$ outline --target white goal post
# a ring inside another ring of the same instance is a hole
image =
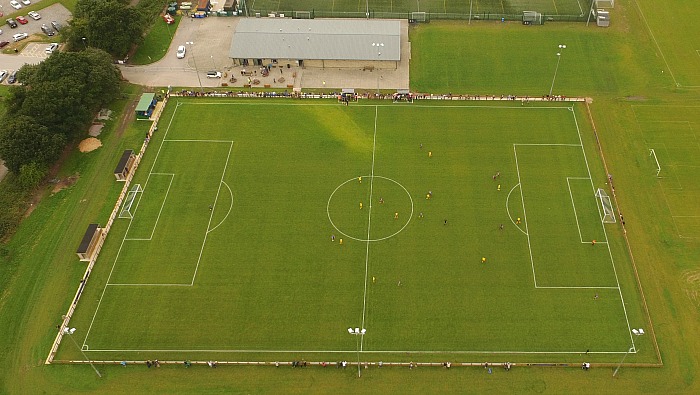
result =
[[[650,156],[653,156],[654,159],[656,164],[657,168],[656,176],[659,177],[659,176],[661,169],[659,161],[654,149],[650,149]]]
[[[601,205],[603,213],[602,220],[603,223],[616,223],[616,219],[614,213],[613,207],[610,198],[606,192],[601,188],[596,191],[595,195]]]
[[[133,217],[132,209],[134,201],[135,201],[138,194],[143,192],[143,189],[140,184],[136,184],[127,194],[124,200],[124,202],[120,211],[118,218],[125,218],[132,219]]]

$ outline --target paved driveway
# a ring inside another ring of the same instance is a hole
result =
[[[220,86],[221,79],[206,79],[206,72],[210,70],[224,70],[232,65],[232,61],[228,56],[232,33],[240,18],[229,17],[188,18],[184,17],[180,23],[167,54],[160,61],[144,66],[121,66],[123,77],[134,83],[149,86],[168,86],[199,87],[199,82],[196,70],[199,70],[199,78],[203,86],[210,87]],[[182,59],[176,59],[176,50],[179,45],[185,45],[187,49],[186,57]],[[190,41],[194,44],[185,44]]]
[[[121,66],[123,76],[132,83],[149,86],[174,86],[195,88],[200,86],[207,87],[217,87],[223,82],[231,86],[242,87],[248,80],[240,77],[241,67],[234,67],[232,59],[228,56],[234,30],[240,17],[210,17],[200,19],[186,18],[181,21],[170,48],[165,57],[158,62],[145,66]],[[397,89],[408,88],[410,49],[408,38],[408,22],[403,20],[401,28],[402,44],[402,59],[397,70],[378,70],[373,72],[358,70],[318,69],[311,68],[303,69],[296,67],[272,70],[268,77],[255,76],[260,80],[260,86],[269,85],[274,88],[287,89],[291,86],[295,87],[318,88],[325,87],[332,88]],[[234,84],[227,79],[206,79],[206,72],[210,70],[223,71],[226,75],[238,77]],[[187,51],[185,59],[177,59],[175,53],[178,45],[186,45]],[[184,44],[190,41],[194,44]],[[278,81],[283,76],[283,82]]]

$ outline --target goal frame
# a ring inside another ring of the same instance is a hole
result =
[[[598,188],[595,195],[601,206],[602,210],[602,216],[601,221],[604,223],[617,223],[611,200],[609,196],[602,188]]]
[[[143,192],[143,188],[142,188],[141,184],[135,184],[132,188],[127,194],[122,205],[118,218],[133,219],[133,215],[131,211],[133,204],[136,200],[138,194]]]

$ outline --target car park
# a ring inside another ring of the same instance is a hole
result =
[[[22,7],[22,5],[18,2],[15,0],[11,0],[10,3],[11,7],[15,8],[16,9],[21,9]]]
[[[176,55],[178,59],[180,59],[184,58],[186,53],[186,49],[184,45],[183,47],[182,45],[177,48],[177,51]]]
[[[9,76],[7,80],[8,84],[13,84],[16,82],[16,78],[17,70],[14,70]]]
[[[9,45],[9,41],[0,41],[0,49],[5,47],[5,46]]]
[[[12,18],[10,18],[6,20],[6,24],[10,26],[10,28],[14,28],[18,27],[18,25],[16,21]]]
[[[0,82],[1,82],[7,77],[8,73],[8,71],[6,70],[0,70]]]
[[[218,71],[208,71],[206,75],[207,78],[220,78],[222,77],[222,73]]]
[[[56,31],[60,31],[62,29],[62,25],[58,22],[57,21],[53,21],[52,20],[51,25]]]
[[[33,19],[36,20],[42,19],[41,18],[40,14],[35,11],[29,11],[27,15]]]
[[[59,44],[57,43],[51,43],[47,48],[46,46],[45,53],[47,54],[51,54],[57,50],[59,46]]]
[[[27,33],[16,33],[18,34],[13,35],[13,41],[17,42],[18,41],[25,39],[29,36],[28,35]]]
[[[23,25],[28,23],[28,20],[23,16],[18,16],[17,18],[16,16],[16,21]]]
[[[42,24],[41,29],[46,35],[50,37],[55,35],[56,32],[50,27],[45,24]]]

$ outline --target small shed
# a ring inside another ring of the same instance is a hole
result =
[[[155,108],[157,101],[155,98],[155,93],[143,93],[137,105],[135,110],[136,118],[140,120],[148,120],[152,113]]]
[[[228,12],[232,12],[237,11],[237,6],[238,0],[226,0],[224,3],[223,10]]]
[[[90,261],[93,257],[95,253],[98,243],[103,232],[103,228],[100,228],[98,224],[90,224],[87,229],[77,251],[76,252],[81,261]]]
[[[596,14],[597,14],[596,20],[597,26],[602,27],[609,27],[610,23],[610,16],[609,12],[603,9],[598,9]]]
[[[413,95],[411,94],[409,89],[397,89],[397,90],[393,95],[393,101],[396,102],[413,102]]]
[[[127,176],[130,172],[133,165],[136,157],[133,150],[125,150],[122,155],[114,172],[117,181],[126,181]]]
[[[353,88],[343,88],[340,95],[338,97],[339,102],[343,102],[356,101],[358,100],[357,94]]]
[[[197,11],[201,11],[208,12],[212,8],[210,0],[199,0],[198,2]]]

